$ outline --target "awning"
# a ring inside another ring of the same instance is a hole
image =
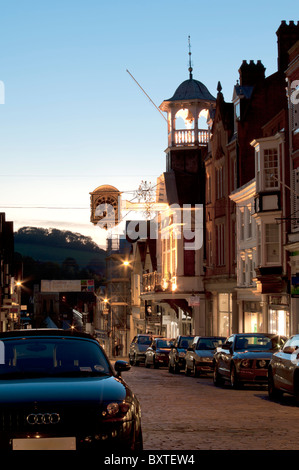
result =
[[[178,308],[179,308],[191,316],[192,316],[192,307],[189,306],[187,300],[185,299],[163,299],[162,302],[168,303],[171,307],[177,314],[178,316]]]

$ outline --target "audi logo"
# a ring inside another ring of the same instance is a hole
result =
[[[31,425],[56,424],[60,421],[60,415],[57,413],[30,413],[26,418],[27,423]]]

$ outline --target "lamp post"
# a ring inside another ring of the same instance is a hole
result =
[[[133,328],[133,321],[131,321],[132,317],[131,304],[132,300],[131,295],[132,295],[131,284],[131,276],[133,271],[133,267],[128,259],[126,259],[122,262],[124,267],[129,269],[130,271],[129,272],[125,269],[127,281],[125,288],[125,299],[126,305],[125,312],[126,328],[126,332],[125,341],[126,339],[125,350],[127,354],[128,352],[127,353],[128,345],[128,329],[129,331],[129,344],[133,338],[130,336],[131,328]],[[130,319],[129,328],[128,327],[128,314]]]
[[[113,335],[112,316],[112,307],[113,306],[109,305],[109,301],[106,296],[103,300],[104,305],[103,314],[103,315],[107,315],[107,319],[105,321],[106,323],[107,339],[108,344],[110,344],[110,349],[109,354],[111,358],[113,351]],[[109,325],[109,312],[110,314],[110,332],[111,340],[109,343],[109,337],[108,333]],[[110,309],[110,313],[109,311]]]
[[[109,321],[109,301],[107,297],[103,298],[102,297],[101,302],[102,302],[104,306],[103,305],[102,313],[104,321],[104,324],[100,325],[102,326],[104,331],[106,330],[107,338],[107,344],[109,345],[108,335]],[[112,308],[110,304],[110,314],[111,334],[111,343],[110,347],[111,351],[110,352],[110,356],[112,353]]]

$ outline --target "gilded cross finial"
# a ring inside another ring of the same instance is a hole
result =
[[[191,60],[191,50],[190,35],[188,36],[189,52],[189,78],[192,79],[192,72],[193,70]]]

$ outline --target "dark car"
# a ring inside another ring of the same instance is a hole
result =
[[[269,367],[268,376],[268,390],[269,398],[274,399],[282,398],[283,393],[287,393],[296,397],[296,400],[299,404],[299,335],[294,335],[288,339],[283,348],[283,349],[273,354]]]
[[[191,345],[194,339],[194,336],[184,335],[186,336],[180,335],[175,340],[173,345],[171,346],[171,350],[169,354],[169,358],[168,369],[170,373],[179,373],[180,371],[185,369],[185,357],[187,350]]]
[[[162,366],[168,367],[169,355],[173,341],[172,339],[162,338],[154,338],[150,346],[146,351],[145,356],[145,367],[150,367],[152,364],[154,368],[158,368]]]
[[[238,388],[239,385],[245,383],[266,384],[268,379],[268,367],[273,353],[279,350],[284,344],[287,338],[286,337],[273,334],[253,333],[241,333],[230,336],[223,345],[218,348],[214,355],[214,371],[213,376],[215,385],[221,385],[225,380],[230,382],[232,388]]]
[[[185,374],[189,376],[191,372],[196,377],[202,373],[213,372],[213,358],[215,349],[224,343],[226,339],[225,337],[215,336],[205,336],[201,337],[195,337],[194,341],[191,347],[187,351],[185,358]]]
[[[152,335],[146,334],[139,334],[134,337],[134,338],[130,345],[129,354],[129,358],[130,364],[134,365],[135,366],[139,366],[140,363],[144,363],[145,361],[145,353],[147,349],[151,344],[152,340]]]
[[[121,372],[130,368],[129,364],[123,361],[117,361],[113,369],[99,343],[91,336],[87,334],[56,329],[34,330],[27,329],[0,333],[1,345],[4,345],[5,363],[0,363],[0,449],[5,450],[92,450],[96,449],[131,450],[142,450],[141,412],[139,402],[121,377]]]

